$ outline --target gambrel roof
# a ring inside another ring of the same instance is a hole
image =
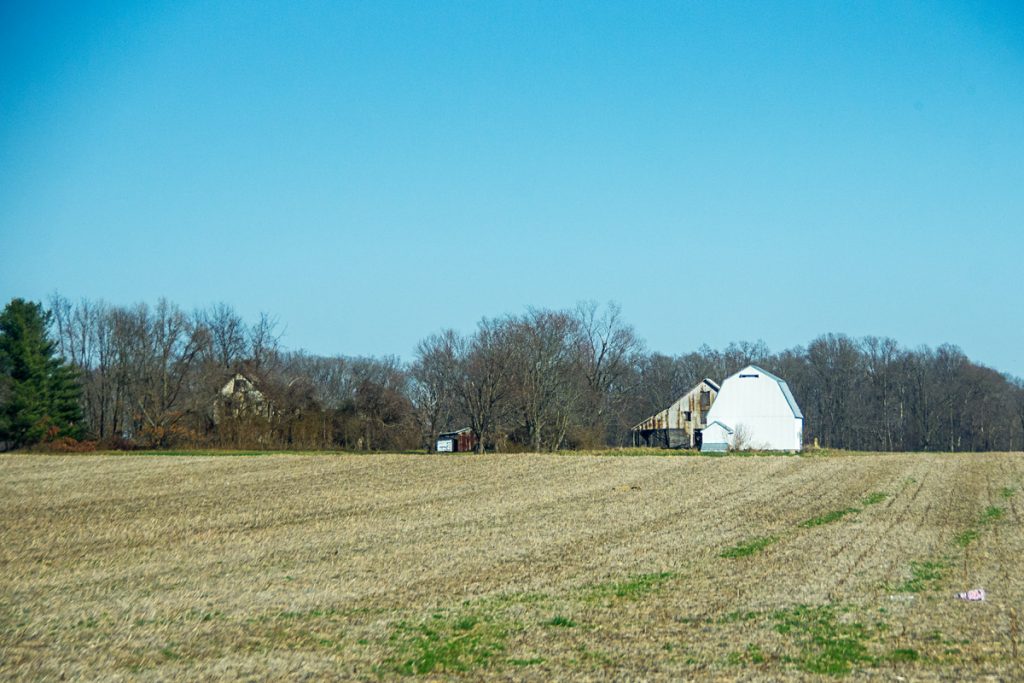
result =
[[[792,412],[794,417],[801,419],[804,417],[786,381],[756,365],[750,365],[736,374],[741,375],[745,373],[749,370],[753,370],[777,382]]]

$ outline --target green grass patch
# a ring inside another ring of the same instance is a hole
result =
[[[543,623],[548,626],[568,628],[572,628],[577,626],[576,622],[570,618],[560,615],[558,615]]]
[[[698,455],[706,457],[799,457],[805,455],[802,451],[774,451],[752,450],[731,450],[723,452],[693,452],[694,455]],[[820,454],[815,454],[816,457],[820,457]]]
[[[773,614],[776,632],[795,641],[800,651],[798,656],[791,659],[801,670],[809,673],[836,676],[849,674],[856,665],[874,665],[878,660],[870,654],[868,644],[872,637],[872,629],[858,622],[845,622],[838,619],[837,608],[831,605],[815,606],[799,605],[789,609],[779,611]]]
[[[861,511],[860,509],[851,507],[838,510],[834,510],[801,522],[798,526],[802,528],[810,528],[824,525],[838,521],[844,517],[851,514],[855,514]]]
[[[983,513],[981,521],[982,524],[989,524],[1001,520],[1005,514],[1005,509],[995,506],[989,506]]]
[[[544,663],[545,659],[541,657],[534,657],[532,658],[511,658],[507,660],[510,665],[517,667],[526,667]]]
[[[755,538],[727,549],[720,553],[719,557],[732,559],[750,556],[755,554],[775,543],[780,539],[776,536],[768,536]]]
[[[953,538],[954,545],[955,545],[961,548],[966,548],[971,543],[979,537],[979,532],[974,529],[969,529],[957,535]]]
[[[845,455],[853,452],[820,452],[766,451],[752,450],[717,452],[704,452],[694,449],[677,448],[675,449],[648,447],[621,447],[616,448],[569,450],[565,449],[554,451],[556,455],[575,456],[606,456],[629,457],[764,457],[787,456],[804,456],[811,455],[817,457],[825,455]]]
[[[765,662],[766,658],[760,647],[756,644],[751,643],[742,651],[736,651],[729,653],[726,658],[726,664],[734,666],[739,666],[749,664],[760,664]]]
[[[994,506],[989,506],[983,512],[976,525],[954,536],[953,540],[953,544],[960,548],[966,548],[980,536],[980,532],[979,527],[983,528],[988,525],[996,523],[1004,517],[1006,512],[1005,508]],[[1009,495],[1013,496],[1013,489],[1003,489],[1003,492],[1009,491]]]
[[[810,605],[802,604],[771,612],[735,611],[718,620],[719,624],[752,622],[743,629],[759,630],[763,625],[775,632],[780,640],[778,644],[766,648],[767,643],[748,644],[745,649],[729,652],[724,659],[724,665],[743,667],[773,662],[794,667],[809,675],[837,677],[848,675],[858,669],[871,668],[888,663],[913,662],[922,658],[916,650],[904,647],[894,649],[885,642],[891,632],[889,625],[874,610],[867,619],[857,619],[858,613],[853,605],[830,604]]]
[[[617,456],[622,457],[655,456],[675,456],[687,454],[687,451],[675,449],[666,449],[647,447],[623,447],[621,448],[598,449],[568,450],[565,449],[554,452],[559,455]]]
[[[1003,487],[1000,492],[1001,497],[1005,499],[1009,499],[1015,495],[1015,488],[1011,487]]]
[[[88,629],[95,628],[98,626],[99,622],[95,616],[90,615],[86,617],[81,619],[80,619],[75,623],[75,627],[79,628]]]
[[[432,673],[466,672],[494,667],[505,649],[508,627],[483,616],[472,614],[435,616],[423,623],[411,624],[399,622],[389,640],[393,653],[386,663],[396,672],[406,675],[416,675]]]
[[[937,590],[943,578],[946,567],[946,563],[938,561],[922,561],[920,562],[911,562],[911,577],[903,583],[896,587],[897,592],[919,593],[928,590]]]
[[[465,616],[458,619],[455,624],[455,629],[458,631],[471,631],[480,621],[479,617],[475,616]]]
[[[317,451],[313,452],[293,451],[287,451],[283,449],[256,451],[252,450],[208,449],[184,450],[162,450],[140,449],[138,450],[98,450],[81,453],[81,455],[124,456],[167,457],[217,457],[221,456],[242,457],[250,457],[276,455],[284,453],[297,454],[334,454],[334,451]]]
[[[238,457],[276,456],[284,454],[306,456],[328,456],[351,455],[371,456],[378,455],[426,455],[427,451],[422,449],[379,451],[329,449],[318,449],[310,450],[283,448],[269,448],[265,450],[203,449],[186,450],[174,449],[163,450],[147,449],[127,449],[123,450],[101,449],[73,453],[75,455],[98,456],[118,456],[175,457],[219,457],[223,456]],[[44,451],[37,452],[44,455],[72,455],[69,453],[48,453]]]
[[[920,657],[919,653],[915,650],[911,648],[897,648],[888,653],[885,658],[887,661],[894,662],[910,662],[917,661]]]
[[[626,599],[638,599],[661,588],[663,584],[677,576],[676,572],[660,572],[634,575],[625,580],[593,585],[589,589],[590,598],[606,598],[610,597]]]
[[[745,654],[750,663],[759,664],[766,662],[766,658],[759,646],[755,644],[748,644]]]
[[[174,651],[171,645],[168,645],[161,649],[160,653],[165,659],[170,660],[176,660],[181,659],[181,655]]]
[[[884,492],[873,492],[861,501],[861,505],[866,506],[874,505],[882,502],[888,498],[888,494]]]

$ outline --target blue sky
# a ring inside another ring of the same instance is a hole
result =
[[[823,332],[892,336],[905,345],[954,343],[978,362],[1024,377],[1024,5],[1014,2],[583,3],[579,2],[184,2],[167,3],[2,3],[0,12],[0,298],[46,299],[52,292],[121,304],[167,298],[188,309],[226,301],[249,319],[267,311],[287,325],[283,344],[323,354],[411,356],[417,340],[446,326],[469,332],[481,317],[613,299],[652,350],[675,354],[737,340],[764,340],[773,351],[805,343]]]

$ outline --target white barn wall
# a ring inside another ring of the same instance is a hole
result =
[[[748,448],[771,450],[800,450],[802,446],[802,415],[794,402],[791,406],[780,379],[755,366],[749,366],[722,382],[720,393],[708,414],[709,423],[716,420],[734,429],[734,440],[746,431]]]

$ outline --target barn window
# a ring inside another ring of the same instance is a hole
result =
[[[740,374],[739,377],[742,378],[758,378],[760,374]]]

